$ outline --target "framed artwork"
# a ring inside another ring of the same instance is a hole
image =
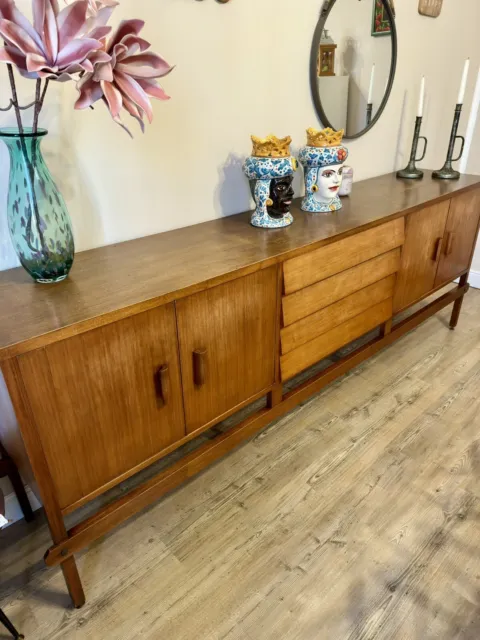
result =
[[[419,0],[419,14],[435,18],[439,16],[442,10],[443,0]]]
[[[382,0],[374,0],[374,2],[372,32],[372,36],[383,36],[391,34],[391,26],[386,9]],[[390,4],[390,5],[395,16],[394,0],[387,0]]]

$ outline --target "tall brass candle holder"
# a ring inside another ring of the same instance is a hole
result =
[[[416,162],[422,161],[425,157],[428,145],[428,139],[424,136],[420,136],[420,133],[423,119],[421,116],[417,116],[416,121],[412,146],[410,158],[409,162],[406,168],[397,172],[397,178],[412,179],[422,179],[424,176],[424,172],[416,168]],[[419,158],[415,157],[417,156],[418,144],[420,139],[424,140],[424,146],[423,155]]]
[[[445,164],[441,170],[433,172],[432,178],[444,180],[458,180],[460,177],[460,173],[453,168],[452,163],[460,160],[463,154],[465,143],[465,137],[457,135],[463,104],[457,104],[455,110],[455,111],[447,157]],[[462,144],[460,152],[457,158],[453,158],[453,154],[457,138],[458,139],[462,140]]]

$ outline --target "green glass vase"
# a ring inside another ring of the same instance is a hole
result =
[[[13,245],[22,265],[35,281],[41,283],[53,283],[62,281],[66,278],[72,266],[74,258],[74,242],[71,223],[65,203],[55,184],[42,156],[40,144],[48,132],[42,129],[34,134],[31,129],[25,128],[22,134],[15,128],[0,129],[0,138],[8,147],[10,158],[10,172],[7,210],[8,224]]]

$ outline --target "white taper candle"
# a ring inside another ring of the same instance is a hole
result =
[[[468,58],[465,63],[463,74],[462,78],[458,97],[457,104],[463,104],[465,95],[468,77],[469,68],[470,64],[470,59]]]
[[[473,100],[468,123],[465,138],[466,141],[464,153],[462,157],[459,169],[461,173],[466,173],[468,161],[475,130],[480,108],[480,68],[479,70]]]
[[[423,117],[424,104],[425,94],[425,77],[422,77],[421,84],[420,92],[418,109],[417,116],[419,117]]]
[[[367,103],[372,105],[373,99],[373,94],[375,75],[375,64],[373,64],[371,73],[369,90]]]

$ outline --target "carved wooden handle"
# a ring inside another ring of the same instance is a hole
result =
[[[453,246],[455,234],[452,232],[448,232],[447,237],[447,241],[446,245],[445,254],[447,256],[451,255],[453,251]]]
[[[193,352],[193,368],[194,382],[196,386],[201,386],[205,384],[206,374],[206,359],[207,349],[198,349]]]
[[[168,403],[170,387],[169,380],[169,369],[168,365],[163,365],[158,369],[156,377],[156,386],[158,402],[159,406],[162,407]]]
[[[438,238],[435,245],[435,250],[432,258],[434,262],[438,262],[440,258],[443,240],[443,238]]]

